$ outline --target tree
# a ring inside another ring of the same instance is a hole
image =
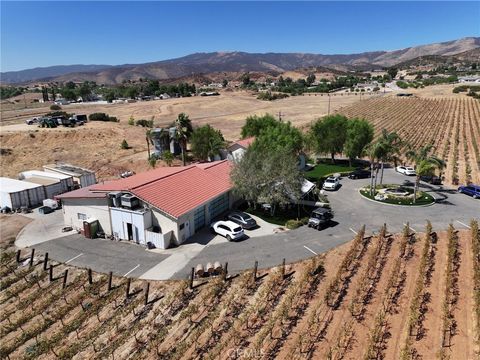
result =
[[[162,160],[170,167],[172,164],[174,159],[174,155],[168,150],[167,150],[162,153]]]
[[[414,190],[414,203],[416,202],[419,185],[421,176],[426,176],[433,175],[437,169],[441,170],[445,166],[445,162],[432,154],[434,149],[433,145],[427,145],[417,150],[410,149],[406,154],[407,158],[415,163],[416,177],[415,185]]]
[[[149,164],[152,168],[155,168],[157,162],[157,158],[155,154],[152,154],[148,160]]]
[[[369,159],[370,163],[371,174],[370,179],[370,195],[373,196],[375,195],[376,187],[377,186],[378,170],[379,170],[377,162],[383,155],[384,150],[380,141],[376,141],[369,144],[366,148],[366,153]]]
[[[220,130],[216,130],[208,124],[194,130],[191,137],[191,150],[194,156],[201,161],[207,161],[220,153],[220,151],[225,145],[225,141],[222,134]]]
[[[113,90],[109,90],[111,91],[106,92],[105,96],[105,100],[109,103],[112,103],[115,98],[116,98],[115,93]]]
[[[383,129],[381,136],[378,141],[380,141],[381,147],[381,153],[380,157],[381,165],[381,171],[380,184],[383,184],[384,166],[385,162],[393,161],[396,168],[398,162],[401,148],[403,146],[403,142],[398,134],[395,132],[388,133],[387,129]]]
[[[73,100],[73,101],[77,99],[77,97],[75,91],[69,88],[65,88],[61,90],[62,96],[64,98],[67,100]]]
[[[122,143],[121,144],[121,148],[124,149],[129,149],[129,146],[126,140],[127,139],[123,139]]]
[[[252,205],[260,202],[270,204],[272,217],[278,206],[286,206],[290,204],[298,202],[300,197],[303,178],[296,164],[297,157],[287,151],[264,152],[260,147],[249,147],[243,156],[239,161],[234,163],[231,173],[231,180],[234,185],[234,193],[246,200]]]
[[[290,154],[297,155],[303,150],[303,136],[300,130],[293,126],[292,126],[290,122],[283,122],[277,121],[269,126],[262,129],[251,146],[259,148],[259,151],[268,152],[272,152],[283,151]]]
[[[184,167],[186,164],[186,158],[187,144],[193,132],[191,121],[188,116],[184,113],[180,113],[175,121],[176,133],[176,139],[179,143],[181,150],[182,156],[182,160]]]
[[[388,75],[393,79],[395,78],[398,72],[398,69],[393,67],[392,67],[387,70]]]
[[[313,125],[310,131],[310,139],[313,149],[319,153],[327,153],[331,155],[332,162],[336,163],[334,158],[335,154],[341,153],[343,150],[347,134],[347,125],[348,119],[342,115],[329,115],[317,120]]]
[[[352,166],[352,161],[362,155],[364,151],[366,146],[373,140],[374,132],[374,128],[368,121],[361,119],[350,119],[347,124],[347,129],[346,138],[344,146],[344,153],[349,157],[350,166]]]
[[[228,83],[228,81],[229,80],[225,79],[222,81],[222,86],[223,88],[227,87]]]
[[[58,111],[62,109],[60,105],[54,104],[53,104],[50,106],[50,110],[54,111]]]
[[[309,74],[306,79],[306,83],[309,87],[310,86],[315,82],[316,78],[314,74]]]
[[[247,117],[244,125],[241,130],[241,137],[244,138],[255,136],[255,137],[259,135],[262,130],[270,126],[276,126],[279,121],[271,114],[266,114],[262,116],[255,115]]]

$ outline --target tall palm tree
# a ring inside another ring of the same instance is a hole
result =
[[[151,134],[151,130],[149,129],[147,130],[146,131],[146,139],[148,155],[148,159],[150,159],[151,156],[150,151],[150,143],[151,139],[150,138]]]
[[[377,162],[383,155],[384,151],[383,145],[379,140],[369,144],[366,149],[365,152],[369,159],[370,163],[371,175],[370,180],[371,184],[370,185],[370,195],[374,197],[376,189],[378,173],[379,169]]]
[[[176,132],[176,140],[178,141],[181,148],[183,165],[186,166],[186,151],[188,141],[191,136],[193,129],[191,121],[188,116],[184,113],[180,113],[177,118],[175,122]]]
[[[384,166],[385,162],[393,161],[396,168],[397,162],[399,158],[400,150],[403,145],[403,143],[399,135],[395,132],[390,133],[385,129],[383,128],[381,136],[379,140],[382,146],[381,160],[381,169],[380,184],[383,184]]]
[[[416,202],[419,185],[421,176],[434,175],[436,169],[440,170],[445,166],[445,162],[441,159],[432,155],[434,148],[431,144],[423,147],[417,150],[411,149],[405,154],[407,158],[415,163],[416,174],[416,178],[414,190],[414,202]]]

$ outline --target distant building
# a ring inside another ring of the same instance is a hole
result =
[[[75,187],[86,187],[92,185],[96,183],[96,177],[93,171],[76,166],[70,164],[60,163],[55,164],[51,164],[43,166],[44,171],[49,172],[57,173],[73,177]]]
[[[480,84],[480,76],[466,76],[464,77],[458,77],[458,81],[459,83],[476,84]]]
[[[31,208],[43,204],[43,201],[46,197],[43,185],[31,183],[30,182],[13,179],[2,177],[0,177],[0,204],[1,208],[7,207],[12,210],[15,210],[24,207]]]
[[[40,185],[43,185],[44,188],[45,198],[52,199],[57,195],[70,191],[75,190],[74,181],[72,176],[57,173],[42,171],[32,170],[30,171],[25,171],[19,174],[19,179],[21,180]]]
[[[150,131],[150,140],[154,148],[154,154],[159,157],[161,157],[163,153],[168,150],[174,155],[178,155],[182,152],[178,141],[176,138],[176,133],[177,129],[174,127],[169,128],[155,128]]]

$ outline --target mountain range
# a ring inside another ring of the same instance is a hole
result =
[[[399,50],[367,52],[355,54],[345,54],[329,55],[302,53],[262,53],[228,52],[197,53],[178,58],[141,64],[107,65],[71,65],[55,66],[0,73],[0,81],[5,84],[54,81],[64,82],[71,81],[94,81],[100,84],[117,84],[127,80],[137,80],[141,78],[150,78],[162,80],[167,80],[200,74],[207,74],[217,72],[242,72],[251,71],[280,73],[300,68],[317,67],[336,67],[340,65],[350,69],[370,69],[388,67],[422,57],[434,56],[438,61],[440,57],[456,55],[480,48],[480,37],[468,37],[451,41],[411,47]]]

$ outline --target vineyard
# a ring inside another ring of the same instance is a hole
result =
[[[436,155],[446,161],[445,180],[446,184],[463,184],[469,182],[480,183],[480,104],[478,100],[464,98],[450,99],[444,99],[396,98],[389,97],[383,98],[370,99],[342,109],[338,111],[349,117],[358,117],[367,119],[374,124],[377,134],[383,129],[399,133],[403,140],[416,149],[429,143],[435,146]]]
[[[390,234],[386,225],[379,229],[360,229],[352,241],[327,253],[302,262],[261,271],[248,271],[237,275],[226,274],[207,280],[159,282],[114,277],[54,262],[44,255],[5,253],[1,257],[0,336],[1,359],[218,359],[239,358],[262,359],[427,359],[436,358],[474,359],[480,354],[480,236],[477,222],[471,221],[470,230],[456,230],[450,225],[448,231],[436,232],[428,222],[423,233],[417,233],[406,225],[402,234]],[[365,236],[373,231],[375,236]]]

